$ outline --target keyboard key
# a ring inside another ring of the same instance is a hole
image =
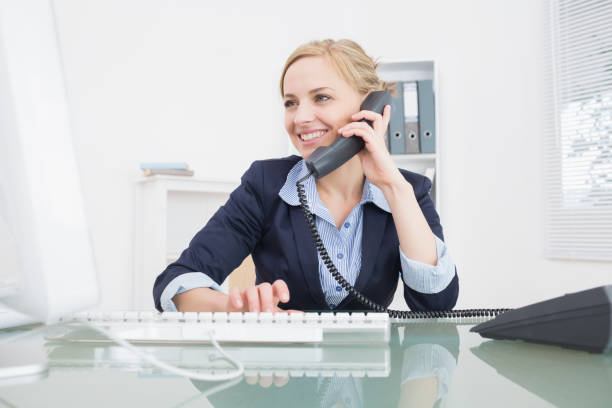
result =
[[[350,316],[349,313],[343,312],[339,313],[336,313],[335,317],[337,323],[346,324],[348,324],[350,320]]]
[[[178,321],[178,320],[183,318],[183,314],[180,312],[164,312],[161,314],[162,320],[167,321]]]
[[[320,322],[320,317],[318,313],[306,313],[304,317],[304,322],[308,324],[316,324]]]
[[[252,312],[248,312],[244,313],[244,319],[245,323],[256,323],[258,320],[258,313]]]
[[[138,312],[133,311],[129,311],[124,313],[124,320],[127,321],[137,321],[139,317],[139,316]]]
[[[156,320],[155,319],[155,315],[154,312],[140,312],[140,314],[139,316],[141,321],[146,321],[144,322]]]
[[[216,323],[228,323],[229,321],[229,317],[228,313],[222,312],[213,312],[213,322]]]
[[[366,314],[362,312],[358,312],[360,313],[351,313],[351,322],[360,323],[364,322],[366,319]]]
[[[273,318],[273,314],[270,312],[263,312],[259,314],[259,321],[262,323],[272,323]]]
[[[197,322],[198,320],[198,313],[196,312],[185,312],[184,315],[184,320],[187,322]]]
[[[278,312],[273,314],[273,318],[276,323],[286,324],[289,320],[289,314],[286,312]]]
[[[374,322],[380,323],[389,322],[389,317],[387,313],[368,313],[368,316],[371,321]]]
[[[289,315],[289,322],[293,324],[302,324],[305,322],[305,318],[306,314],[294,313],[290,314]]]
[[[229,314],[229,319],[230,323],[243,323],[243,313],[239,312],[232,312],[230,313]]]
[[[212,324],[213,320],[213,314],[210,312],[201,312],[199,313],[198,314],[198,318],[201,323],[210,324]]]
[[[335,322],[336,318],[334,314],[335,313],[322,313],[320,317],[321,322],[329,324],[331,324]]]

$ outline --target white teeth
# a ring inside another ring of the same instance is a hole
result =
[[[301,139],[305,141],[308,141],[322,136],[327,132],[324,130],[320,130],[322,131],[318,131],[307,134],[304,134],[300,135]]]

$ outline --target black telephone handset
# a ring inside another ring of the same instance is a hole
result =
[[[324,246],[317,229],[314,216],[309,210],[305,192],[302,182],[312,175],[316,178],[321,178],[339,167],[364,148],[365,143],[360,136],[352,136],[347,138],[341,137],[329,146],[320,146],[304,161],[310,173],[296,183],[298,196],[307,224],[312,234],[315,245],[324,263],[336,281],[352,296],[365,306],[377,312],[387,312],[391,318],[402,318],[406,319],[419,318],[457,317],[492,316],[505,312],[509,309],[477,309],[446,311],[429,311],[419,312],[394,310],[388,309],[374,302],[356,290],[339,272],[333,263]],[[391,94],[387,90],[371,92],[361,105],[361,110],[369,110],[382,114],[386,105],[391,104]],[[372,127],[372,122],[362,119],[367,123]]]
[[[351,136],[347,138],[343,137],[338,138],[334,143],[329,146],[322,146],[317,148],[304,162],[309,170],[316,178],[320,178],[330,173],[339,167],[364,148],[365,143],[361,137],[357,136]],[[371,92],[362,103],[360,110],[368,110],[382,114],[385,106],[391,104],[391,95],[388,90]],[[362,119],[365,122],[372,126],[372,122]]]

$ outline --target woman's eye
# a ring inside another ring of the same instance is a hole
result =
[[[330,97],[326,95],[316,95],[315,100],[318,102],[324,102],[330,99]]]
[[[295,101],[289,100],[288,100],[284,102],[284,107],[287,108],[295,105]]]

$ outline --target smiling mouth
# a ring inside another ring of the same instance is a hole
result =
[[[321,137],[328,132],[326,131],[328,130],[318,130],[316,131],[304,134],[300,134],[299,136],[302,141],[308,141]]]

